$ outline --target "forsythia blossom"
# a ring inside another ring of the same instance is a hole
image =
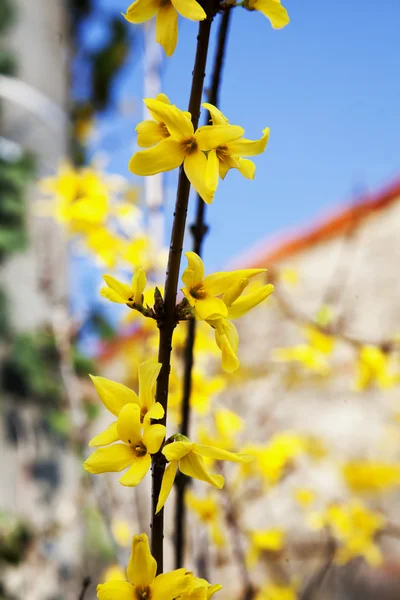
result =
[[[242,454],[237,454],[207,445],[193,443],[186,436],[179,434],[175,434],[173,442],[167,444],[163,447],[162,452],[169,463],[167,466],[164,474],[156,511],[159,512],[164,505],[171,491],[178,468],[184,474],[190,477],[209,483],[220,490],[224,485],[224,476],[217,474],[212,474],[207,471],[203,458],[211,458],[217,460],[225,460],[235,462],[249,462],[253,458]]]
[[[141,306],[143,303],[143,294],[146,284],[146,274],[141,268],[137,268],[132,277],[131,285],[129,285],[119,281],[110,275],[103,275],[103,278],[108,287],[101,288],[100,293],[103,297],[115,303],[126,304],[131,307],[134,305]]]
[[[228,125],[209,125],[203,126],[194,131],[193,124],[187,114],[175,106],[158,99],[145,99],[144,102],[155,120],[167,129],[169,136],[147,149],[135,153],[129,162],[129,168],[132,173],[142,176],[148,176],[167,171],[173,170],[183,164],[186,175],[194,188],[206,203],[212,203],[216,187],[207,185],[209,164],[205,153],[242,137],[244,131],[241,127]]]
[[[290,21],[287,11],[281,4],[281,0],[245,0],[244,7],[250,10],[256,10],[260,12],[269,19],[271,24],[274,29],[280,29],[286,26]]]
[[[136,24],[140,24],[156,16],[156,41],[163,47],[165,52],[168,57],[172,56],[175,50],[178,38],[178,13],[189,20],[200,21],[206,19],[206,14],[200,4],[194,0],[137,0],[128,7],[125,17],[129,22]]]
[[[108,410],[117,417],[117,421],[111,424],[107,430],[93,438],[89,443],[90,447],[109,446],[105,448],[98,448],[84,463],[85,469],[91,473],[118,472],[130,467],[128,471],[120,478],[120,484],[128,486],[137,486],[149,470],[151,462],[151,455],[158,452],[165,437],[166,427],[160,424],[150,425],[150,419],[161,419],[164,414],[164,410],[160,403],[154,403],[155,384],[161,365],[154,361],[149,360],[139,365],[139,398],[133,391],[118,383],[99,377],[92,377],[93,382],[100,397]],[[118,444],[112,444],[118,441],[123,442]]]

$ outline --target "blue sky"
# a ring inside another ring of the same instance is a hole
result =
[[[209,270],[221,268],[252,245],[281,231],[310,223],[316,216],[342,202],[350,201],[354,194],[380,188],[400,173],[400,78],[396,75],[400,53],[398,26],[400,19],[400,4],[398,0],[374,0],[339,0],[329,3],[313,0],[306,2],[285,1],[292,22],[284,30],[275,31],[261,14],[238,8],[234,11],[221,95],[220,107],[232,123],[243,125],[247,137],[258,137],[265,125],[271,128],[270,142],[264,155],[256,157],[257,169],[255,181],[249,182],[233,170],[219,186],[214,203],[206,213],[211,229],[205,248],[205,259]],[[113,94],[118,108],[110,111],[99,122],[100,149],[111,154],[109,168],[134,179],[127,170],[127,162],[135,147],[134,127],[141,118],[142,78],[142,41],[138,32],[129,62],[119,76]],[[163,64],[163,89],[182,110],[187,106],[197,30],[197,24],[181,19],[177,52]],[[168,191],[167,210],[167,227],[173,210],[176,173],[169,173],[165,179]],[[99,8],[113,12],[127,9],[127,0],[98,0]],[[85,32],[93,46],[102,42],[102,26],[92,22]],[[121,112],[120,106],[134,107],[127,113]]]

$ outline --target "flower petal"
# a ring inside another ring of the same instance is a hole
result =
[[[135,392],[124,385],[114,381],[102,377],[89,375],[102,402],[109,411],[116,416],[118,416],[122,407],[129,403],[139,404],[139,398]]]
[[[183,457],[179,462],[179,468],[181,472],[188,476],[211,484],[219,489],[223,488],[224,482],[224,478],[222,475],[212,474],[207,472],[203,459],[198,455],[191,452],[188,455]]]
[[[218,186],[219,178],[219,160],[215,149],[209,151],[207,159],[206,182],[207,186],[214,194]]]
[[[207,109],[210,114],[212,121],[213,125],[225,125],[230,124],[228,120],[218,108],[211,104],[207,102],[203,103],[202,102],[202,106]]]
[[[179,460],[190,452],[191,452],[193,445],[191,442],[179,441],[177,442],[173,442],[164,446],[162,452],[166,458],[169,462]]]
[[[102,287],[100,290],[100,295],[106,299],[112,302],[124,304],[128,303],[127,302],[126,298],[122,298],[117,292],[107,287]]]
[[[200,21],[205,19],[207,15],[203,9],[200,5],[196,0],[171,0],[174,7],[184,18],[195,21]]]
[[[195,253],[191,251],[187,251],[185,255],[188,261],[188,265],[185,270],[182,276],[182,280],[186,287],[190,289],[200,282],[204,279],[204,264],[201,258]]]
[[[224,294],[222,298],[224,303],[228,308],[240,297],[244,290],[247,286],[250,281],[246,278],[238,278],[235,282]]]
[[[133,294],[133,300],[136,304],[141,305],[142,303],[142,296],[147,283],[147,279],[145,271],[140,267],[136,268],[132,277],[131,286]]]
[[[119,440],[117,429],[117,422],[113,422],[106,430],[92,438],[89,443],[89,447],[105,446],[113,443]]]
[[[85,470],[93,474],[108,472],[117,472],[121,471],[130,465],[135,458],[135,456],[131,448],[125,444],[115,444],[105,448],[100,448],[90,455],[84,464]]]
[[[150,454],[155,454],[159,450],[162,443],[165,437],[166,433],[166,426],[159,424],[156,424],[145,427],[143,438],[143,442],[147,449]]]
[[[153,582],[151,588],[152,596],[152,600],[172,600],[183,594],[192,590],[193,586],[193,575],[184,568],[179,569],[158,575]]]
[[[178,467],[178,461],[171,461],[166,467],[163,477],[160,491],[156,509],[156,514],[162,509],[172,489],[176,475]]]
[[[156,145],[146,150],[136,152],[129,161],[129,170],[136,175],[145,176],[154,175],[158,173],[172,170],[180,166],[184,159],[184,152],[179,142],[168,138],[160,142]]]
[[[119,438],[127,444],[136,445],[141,439],[140,407],[137,404],[129,403],[122,408],[118,416],[117,427]]]
[[[222,367],[225,372],[231,373],[237,370],[240,365],[237,355],[239,340],[237,331],[233,323],[225,319],[219,319],[218,321],[214,321],[215,333],[215,339],[218,346],[221,350],[222,356]]]
[[[214,297],[208,297],[204,299],[196,300],[195,307],[195,313],[196,317],[200,320],[214,319],[220,317],[226,317],[228,313],[227,307],[222,299]]]
[[[234,140],[237,140],[243,136],[244,130],[242,127],[229,125],[206,125],[199,128],[194,134],[200,150],[207,151],[229,143],[233,143]]]
[[[207,159],[203,153],[198,149],[185,157],[183,165],[186,175],[193,187],[204,201],[208,204],[212,204],[214,197],[214,191],[208,188],[206,183],[207,171]]]
[[[268,18],[271,24],[274,29],[280,29],[286,26],[290,21],[290,19],[286,9],[280,4],[280,1],[274,0],[256,0],[253,5],[254,9],[258,10]]]
[[[136,129],[137,135],[138,133],[137,142],[138,146],[142,148],[148,148],[152,146],[166,138],[167,136],[162,134],[165,130],[160,124],[155,121],[151,120],[144,120],[137,125]]]
[[[152,419],[154,420],[158,420],[162,419],[165,413],[164,409],[160,403],[156,401],[148,411],[145,416],[143,421],[146,426],[146,424],[148,425]]]
[[[137,24],[142,23],[154,17],[160,5],[160,0],[137,0],[128,7],[126,14],[122,15],[126,18],[125,19],[132,23]]]
[[[193,448],[193,452],[207,458],[212,458],[216,460],[225,460],[233,462],[238,462],[247,463],[253,461],[255,457],[247,455],[238,453],[234,453],[212,446],[201,444],[194,443]]]
[[[193,125],[190,119],[185,114],[185,113],[173,105],[168,105],[155,99],[148,98],[150,99],[144,99],[144,103],[151,112],[151,114],[155,116],[159,122],[165,123],[168,130],[175,140],[181,141],[192,137],[194,133]]]
[[[242,158],[238,158],[237,160],[238,166],[237,168],[244,177],[250,180],[253,180],[255,175],[256,167],[253,161],[246,159]]]
[[[132,584],[137,587],[146,587],[150,586],[155,578],[157,569],[157,565],[156,561],[151,554],[147,535],[143,533],[143,534],[134,536],[132,542],[132,550],[127,569],[127,575]],[[116,596],[115,600],[119,600]]]
[[[135,457],[134,461],[133,461],[131,466],[128,470],[119,480],[122,485],[130,487],[133,487],[139,484],[145,476],[149,470],[151,465],[151,458],[149,454],[147,454],[141,457]]]
[[[254,291],[244,295],[239,298],[229,307],[228,311],[228,315],[229,319],[235,319],[240,317],[256,306],[272,294],[274,290],[274,286],[272,284],[268,284]]]
[[[115,291],[120,297],[121,301],[128,302],[130,297],[131,297],[132,293],[131,287],[127,284],[121,282],[109,275],[103,275],[103,278],[106,283],[108,287]]]
[[[172,56],[176,48],[178,37],[178,15],[174,7],[170,2],[160,4],[160,8],[157,14],[156,23],[156,40],[163,48],[168,57]]]
[[[132,585],[128,582],[124,581],[110,581],[103,584],[99,584],[96,589],[97,595],[98,600],[114,600],[118,597],[118,600],[134,600],[135,596],[134,589]]]
[[[223,294],[239,279],[249,279],[261,273],[266,272],[266,269],[244,269],[230,272],[217,272],[207,276],[204,279],[204,288],[207,293],[213,296]]]
[[[261,154],[265,149],[268,141],[270,129],[269,128],[263,129],[263,136],[258,140],[251,140],[244,138],[234,141],[229,144],[229,150],[230,154],[234,157],[244,157],[253,156]]]
[[[138,370],[139,386],[139,394],[140,404],[142,408],[148,411],[154,403],[155,390],[156,386],[156,382],[162,365],[153,359],[140,363]]]

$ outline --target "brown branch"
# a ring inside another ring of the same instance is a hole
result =
[[[190,188],[190,184],[182,166],[179,177],[173,225],[172,229],[165,286],[164,307],[164,318],[159,324],[160,334],[158,360],[162,366],[157,382],[156,401],[161,403],[165,411],[164,417],[160,422],[165,425],[167,418],[167,405],[173,332],[176,325],[176,315],[175,306],[186,221]],[[215,0],[207,0],[206,7],[207,18],[200,22],[190,99],[188,109],[192,116],[193,125],[195,130],[198,125],[209,43],[211,24],[219,3]],[[165,458],[159,451],[152,459],[152,530],[151,543],[152,553],[157,562],[157,573],[163,573],[163,509],[156,515],[156,508],[165,467]]]
[[[91,577],[89,576],[87,576],[83,579],[81,591],[79,595],[78,600],[84,600],[86,593],[91,584]]]
[[[183,395],[181,413],[181,433],[187,436],[189,435],[190,409],[190,402],[192,383],[192,372],[194,364],[194,347],[196,331],[196,319],[190,319],[188,326],[188,332],[185,346],[184,359]],[[227,42],[231,13],[231,8],[227,8],[222,15],[218,34],[218,38],[210,88],[207,100],[214,105],[218,105],[219,94],[222,76],[222,71]],[[186,517],[184,499],[188,478],[182,476],[176,481],[175,527],[175,568],[181,568],[184,557]],[[201,257],[204,238],[208,230],[205,220],[206,204],[198,194],[195,223],[190,227],[193,238],[193,251]],[[208,124],[211,116],[207,110],[205,123]]]

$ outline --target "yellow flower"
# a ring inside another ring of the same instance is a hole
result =
[[[123,405],[119,413],[117,422],[104,432],[91,441],[91,445],[103,445],[110,444],[109,438],[117,436],[117,440],[124,442],[119,444],[114,444],[104,448],[99,448],[84,462],[84,469],[93,474],[108,472],[119,472],[129,467],[129,469],[119,480],[122,485],[133,487],[139,484],[147,473],[151,465],[151,455],[158,452],[165,437],[166,430],[165,426],[159,424],[151,425],[141,423],[139,405],[132,403]]]
[[[153,119],[146,120],[139,123],[136,128],[136,131],[138,135],[137,142],[139,147],[143,148],[147,148],[151,147],[165,139],[169,138],[170,134],[166,125],[164,122],[159,120],[159,116],[155,113],[153,113],[150,108],[149,111]],[[155,99],[168,105],[172,105],[169,99],[165,94],[161,93],[156,96]],[[184,115],[191,121],[191,113],[184,111]]]
[[[194,580],[194,585],[193,589],[189,592],[183,593],[179,598],[179,600],[210,600],[215,593],[221,589],[222,589],[222,585],[218,584],[214,585],[210,585],[206,580],[201,578],[195,577]]]
[[[224,482],[224,478],[222,475],[209,473],[206,468],[203,457],[236,462],[247,462],[253,458],[242,454],[236,454],[214,447],[191,442],[187,437],[177,433],[173,442],[165,445],[162,450],[162,452],[169,463],[167,466],[164,474],[156,511],[159,512],[165,504],[173,485],[178,468],[184,474],[188,476],[208,483],[219,489],[223,488]]]
[[[108,267],[114,267],[117,263],[123,251],[126,241],[111,232],[105,227],[97,227],[94,229],[86,232],[85,243],[88,248],[95,256],[99,261]]]
[[[193,590],[195,583],[193,575],[184,568],[179,569],[156,576],[157,564],[150,552],[147,534],[135,535],[132,544],[132,551],[127,569],[128,581],[112,580],[97,586],[97,600],[145,600],[151,598],[151,600],[172,600],[185,593],[189,593]]]
[[[167,171],[173,170],[183,164],[186,175],[194,188],[206,203],[212,203],[216,189],[207,185],[207,174],[208,164],[205,152],[239,138],[243,135],[244,131],[241,127],[227,125],[215,126],[205,126],[198,128],[195,133],[192,122],[185,113],[176,107],[156,99],[144,99],[145,104],[157,121],[165,124],[170,136],[148,149],[136,152],[129,162],[129,168],[132,173],[142,176],[148,176]]]
[[[250,140],[242,138],[223,143],[210,150],[208,154],[208,169],[207,171],[208,183],[212,188],[217,186],[218,180],[218,174],[223,180],[230,168],[235,168],[239,170],[242,175],[248,179],[253,180],[256,168],[253,162],[243,157],[253,156],[258,155],[265,151],[269,136],[269,128],[263,129],[263,136],[258,140]],[[220,110],[208,102],[201,105],[209,111],[214,126],[224,126],[230,123]]]
[[[375,537],[382,529],[385,525],[385,518],[381,515],[365,508],[363,504],[357,501],[352,501],[345,505],[334,504],[328,507],[325,512],[321,516],[320,526],[329,526],[333,534],[339,543],[339,547],[334,558],[338,564],[344,564],[349,561],[358,556],[363,556],[369,564],[376,566],[381,562],[382,558],[381,552],[375,543]]]
[[[397,382],[398,378],[391,372],[390,365],[390,357],[378,347],[372,346],[365,346],[360,349],[357,365],[357,373],[354,387],[356,391],[361,391],[375,384],[382,389],[390,388]]]
[[[140,421],[149,424],[151,419],[160,420],[164,415],[164,410],[162,406],[159,402],[154,402],[156,383],[161,367],[160,363],[151,359],[139,364],[138,368],[139,390],[139,395],[124,385],[102,377],[96,376],[90,376],[98,394],[105,407],[115,416],[119,417],[121,411],[126,405],[131,404],[137,405],[139,409]],[[119,439],[117,431],[117,421],[115,421],[106,431],[98,435],[89,442],[89,446],[92,447],[107,445]]]
[[[113,519],[111,523],[111,527],[113,535],[115,540],[120,546],[124,547],[128,547],[132,536],[131,528],[129,522],[123,519]]]
[[[237,355],[239,343],[239,338],[237,330],[235,326],[229,319],[235,319],[240,317],[256,306],[273,293],[275,287],[271,284],[258,287],[247,294],[241,295],[248,283],[249,274],[245,275],[245,270],[237,273],[242,273],[242,277],[237,279],[235,283],[227,291],[222,298],[227,310],[227,318],[207,318],[207,322],[215,331],[215,340],[218,347],[220,348],[222,357],[222,367],[224,371],[231,373],[237,370],[240,365]]]
[[[247,557],[247,559],[249,566],[254,566],[259,557],[261,552],[278,553],[283,549],[285,541],[285,533],[282,529],[274,528],[274,529],[255,531],[250,533],[250,548]]]
[[[350,490],[354,493],[377,493],[400,485],[400,465],[379,462],[355,461],[351,461],[342,466],[342,473],[346,483]]]
[[[100,293],[104,298],[116,303],[126,304],[131,307],[136,304],[140,307],[143,303],[143,293],[147,281],[145,272],[141,268],[137,268],[132,277],[131,285],[129,285],[119,281],[110,275],[103,275],[103,278],[107,285],[107,287],[101,288]]]
[[[286,26],[290,21],[287,11],[281,4],[281,0],[245,0],[244,7],[250,10],[257,10],[259,11],[268,18],[271,24],[274,29],[280,29]]]
[[[196,497],[189,489],[186,493],[185,498],[186,505],[195,512],[201,522],[209,526],[211,533],[211,538],[216,546],[221,547],[225,544],[224,536],[219,524],[221,517],[219,505],[213,497],[210,494],[203,498]]]
[[[248,279],[258,274],[266,271],[266,269],[246,269],[229,272],[218,272],[204,277],[204,264],[200,257],[194,252],[186,252],[185,256],[188,258],[188,265],[182,276],[182,280],[185,286],[182,291],[185,296],[194,310],[196,318],[203,320],[209,320],[228,316],[228,307],[225,300],[226,296],[231,294],[231,290],[236,289],[238,280],[239,281],[243,292],[243,280],[247,286]],[[218,297],[224,294],[223,298]]]
[[[204,425],[198,428],[198,438],[201,443],[211,446],[226,450],[231,451],[235,448],[235,436],[243,427],[243,420],[235,413],[225,408],[217,408],[212,415],[215,429],[215,433],[210,432],[210,427]],[[213,465],[215,461],[212,459],[206,457],[205,462],[209,465]]]
[[[281,585],[269,584],[260,591],[257,595],[255,600],[297,600],[298,596],[296,590],[294,586],[285,586]]]
[[[294,497],[297,502],[301,508],[305,509],[310,507],[315,501],[316,497],[316,493],[312,490],[305,488],[297,488],[294,492]]]
[[[156,41],[163,47],[165,52],[168,57],[172,56],[175,50],[178,38],[178,13],[189,20],[200,21],[206,19],[206,13],[196,0],[137,0],[127,8],[127,12],[124,16],[130,22],[136,24],[142,23],[156,16]]]

